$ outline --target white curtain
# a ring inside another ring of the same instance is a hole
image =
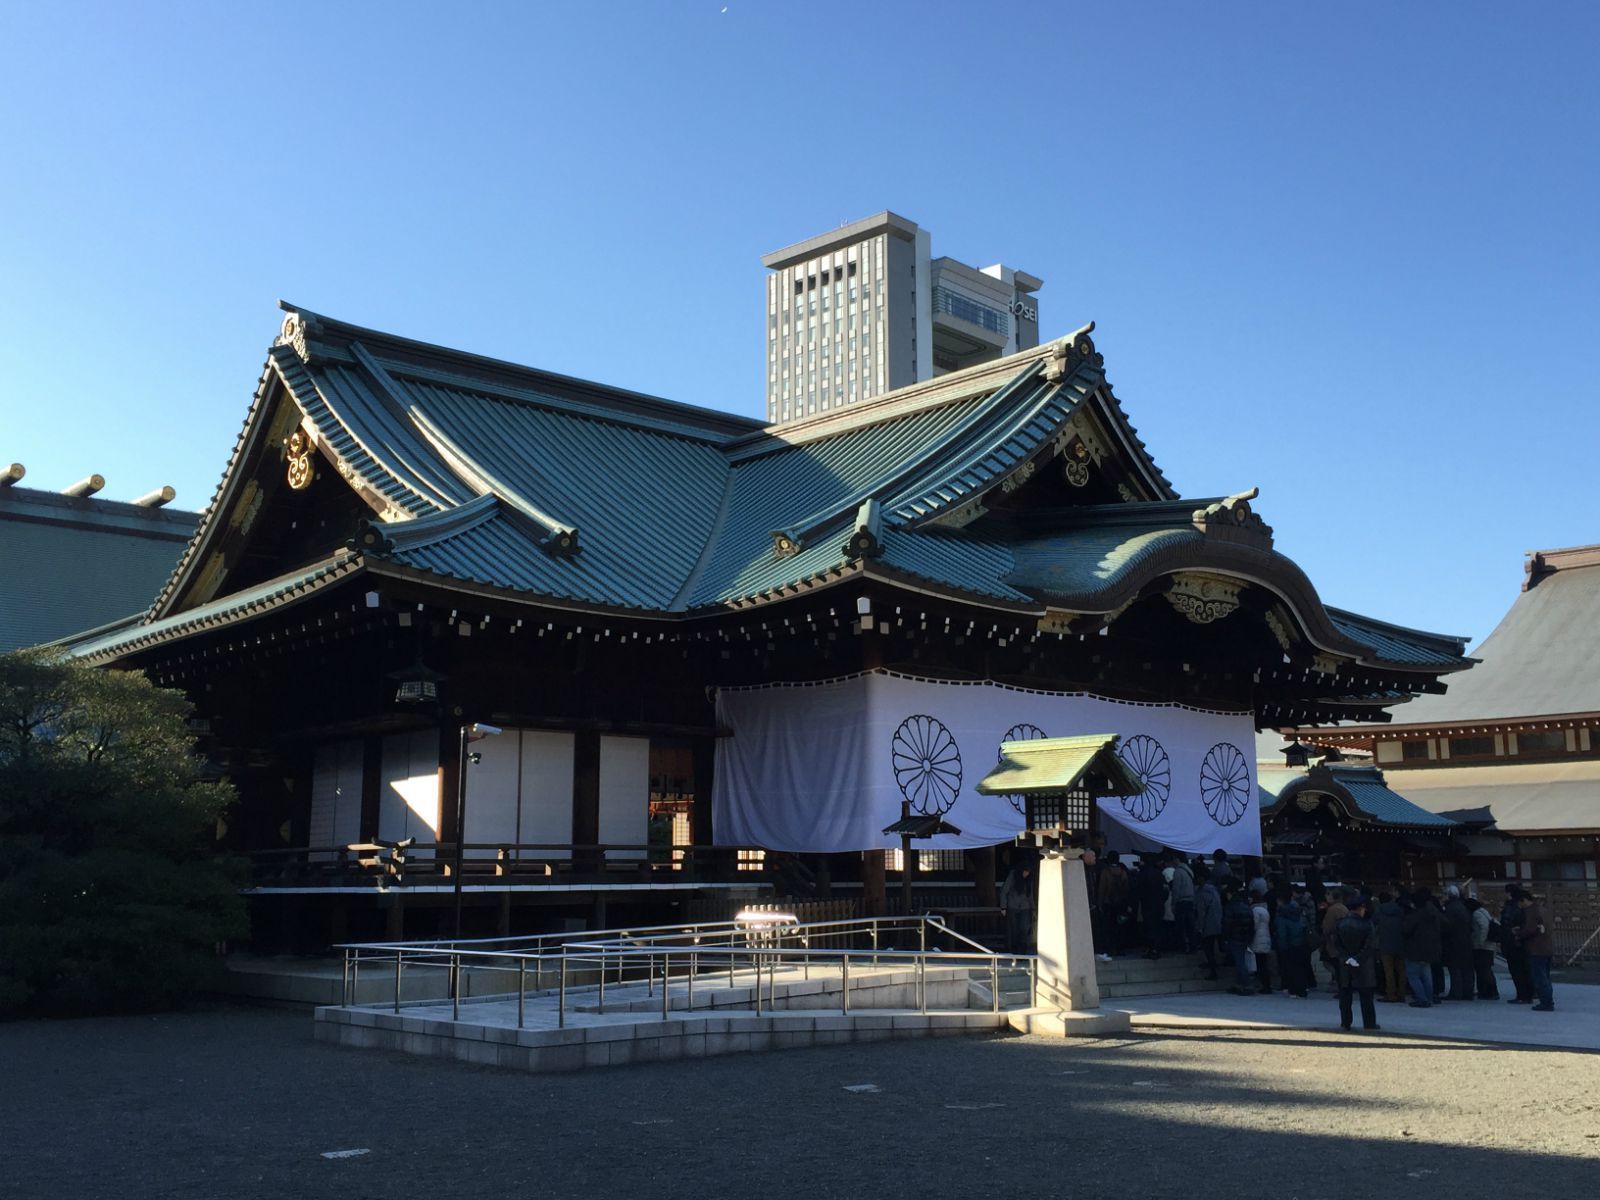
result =
[[[1010,842],[1023,827],[1019,800],[978,795],[974,787],[995,765],[1002,740],[1103,733],[1122,735],[1124,758],[1148,784],[1141,796],[1100,802],[1103,811],[1154,842],[1190,852],[1260,853],[1259,817],[1255,790],[1252,715],[1201,710],[1180,705],[1128,703],[1085,694],[1024,690],[988,683],[949,683],[880,672],[810,685],[775,685],[718,692],[718,722],[729,733],[718,740],[713,805],[714,833],[719,844],[750,844],[785,851],[830,852],[895,847],[899,839],[880,832],[900,817],[904,799],[918,812],[938,813],[962,832],[918,843],[931,848],[966,848]]]

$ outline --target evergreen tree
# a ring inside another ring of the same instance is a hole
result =
[[[246,928],[236,865],[216,853],[216,829],[234,795],[230,784],[206,778],[186,722],[191,707],[181,692],[154,687],[142,674],[92,669],[45,650],[0,654],[0,1014],[70,1014],[171,1006],[191,995],[221,968],[215,947]]]

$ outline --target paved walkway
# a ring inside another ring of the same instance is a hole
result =
[[[1556,983],[1554,1013],[1531,1012],[1531,1006],[1507,1004],[1504,998],[1513,994],[1508,980],[1501,980],[1502,999],[1496,1001],[1444,1002],[1427,1009],[1410,1008],[1406,1003],[1378,1003],[1376,1012],[1384,1034],[1421,1035],[1439,1039],[1578,1049],[1600,1051],[1600,986]],[[1107,1004],[1131,1013],[1133,1028],[1340,1029],[1336,995],[1321,990],[1302,1000],[1283,993],[1239,997],[1228,993],[1202,993],[1118,999]],[[1359,1031],[1360,1019],[1358,1002],[1354,1018]]]

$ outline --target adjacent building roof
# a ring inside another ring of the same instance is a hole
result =
[[[0,604],[0,653],[52,641],[146,610],[152,597],[172,571],[200,518],[196,513],[8,485],[0,487],[0,563],[4,563],[4,594]]]
[[[194,628],[188,611],[228,595],[229,543],[260,511],[262,478],[281,478],[291,433],[368,503],[374,526],[350,549],[300,566],[295,578],[330,567],[469,584],[477,591],[555,606],[663,618],[705,615],[774,601],[854,575],[1042,619],[1052,611],[1113,616],[1161,577],[1199,571],[1202,592],[1222,579],[1222,594],[1189,597],[1197,605],[1234,603],[1240,587],[1261,585],[1282,601],[1267,618],[1285,644],[1302,639],[1330,679],[1359,665],[1347,682],[1359,692],[1363,670],[1430,676],[1467,666],[1462,640],[1409,630],[1326,608],[1299,568],[1272,548],[1271,531],[1249,507],[1254,494],[1180,501],[1111,391],[1088,327],[1044,346],[781,428],[404,339],[290,308],[217,496],[189,549],[141,625],[93,642],[100,660]],[[1021,507],[1006,498],[1052,471],[1079,487],[1093,470],[1115,480],[1119,503]]]
[[[1491,764],[1406,770],[1402,785],[1411,801],[1433,813],[1442,814],[1474,809],[1487,809],[1497,831],[1517,835],[1548,835],[1558,833],[1600,833],[1600,761],[1589,759],[1564,762],[1554,761]]]
[[[1416,803],[1390,788],[1382,772],[1375,767],[1340,764],[1318,764],[1306,770],[1260,768],[1257,773],[1261,812],[1264,818],[1274,815],[1302,794],[1312,793],[1332,797],[1352,820],[1358,823],[1442,833],[1456,827],[1456,823]]]
[[[1397,727],[1438,727],[1575,714],[1600,713],[1600,545],[1531,552],[1526,559],[1524,588],[1499,624],[1473,655],[1480,663],[1473,670],[1452,678],[1445,693],[1420,696],[1395,713]]]

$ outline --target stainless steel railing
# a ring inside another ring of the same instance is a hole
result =
[[[530,969],[536,997],[555,992],[558,1024],[564,1027],[573,996],[593,993],[596,1009],[605,1011],[607,985],[644,982],[646,997],[655,997],[658,977],[663,1018],[671,1012],[673,980],[681,983],[685,1007],[693,1010],[696,981],[710,981],[737,991],[741,968],[752,976],[750,997],[755,1013],[763,1012],[763,979],[768,1009],[776,1005],[778,969],[796,967],[802,980],[810,980],[813,969],[839,971],[841,1010],[850,1012],[851,968],[902,964],[911,967],[918,1010],[927,1012],[929,966],[962,968],[988,975],[992,1011],[1000,1012],[1002,964],[1029,972],[1028,1005],[1037,998],[1037,961],[1033,956],[1000,954],[956,932],[933,916],[859,918],[824,922],[784,923],[764,914],[761,919],[456,941],[344,944],[343,1003],[356,1006],[362,966],[392,970],[392,995],[385,1005],[400,1013],[407,969],[430,968],[446,970],[453,1017],[459,1020],[465,971],[502,976],[508,986],[477,998],[516,995],[518,1029],[525,1025]],[[547,975],[553,978],[554,989],[546,989]]]

